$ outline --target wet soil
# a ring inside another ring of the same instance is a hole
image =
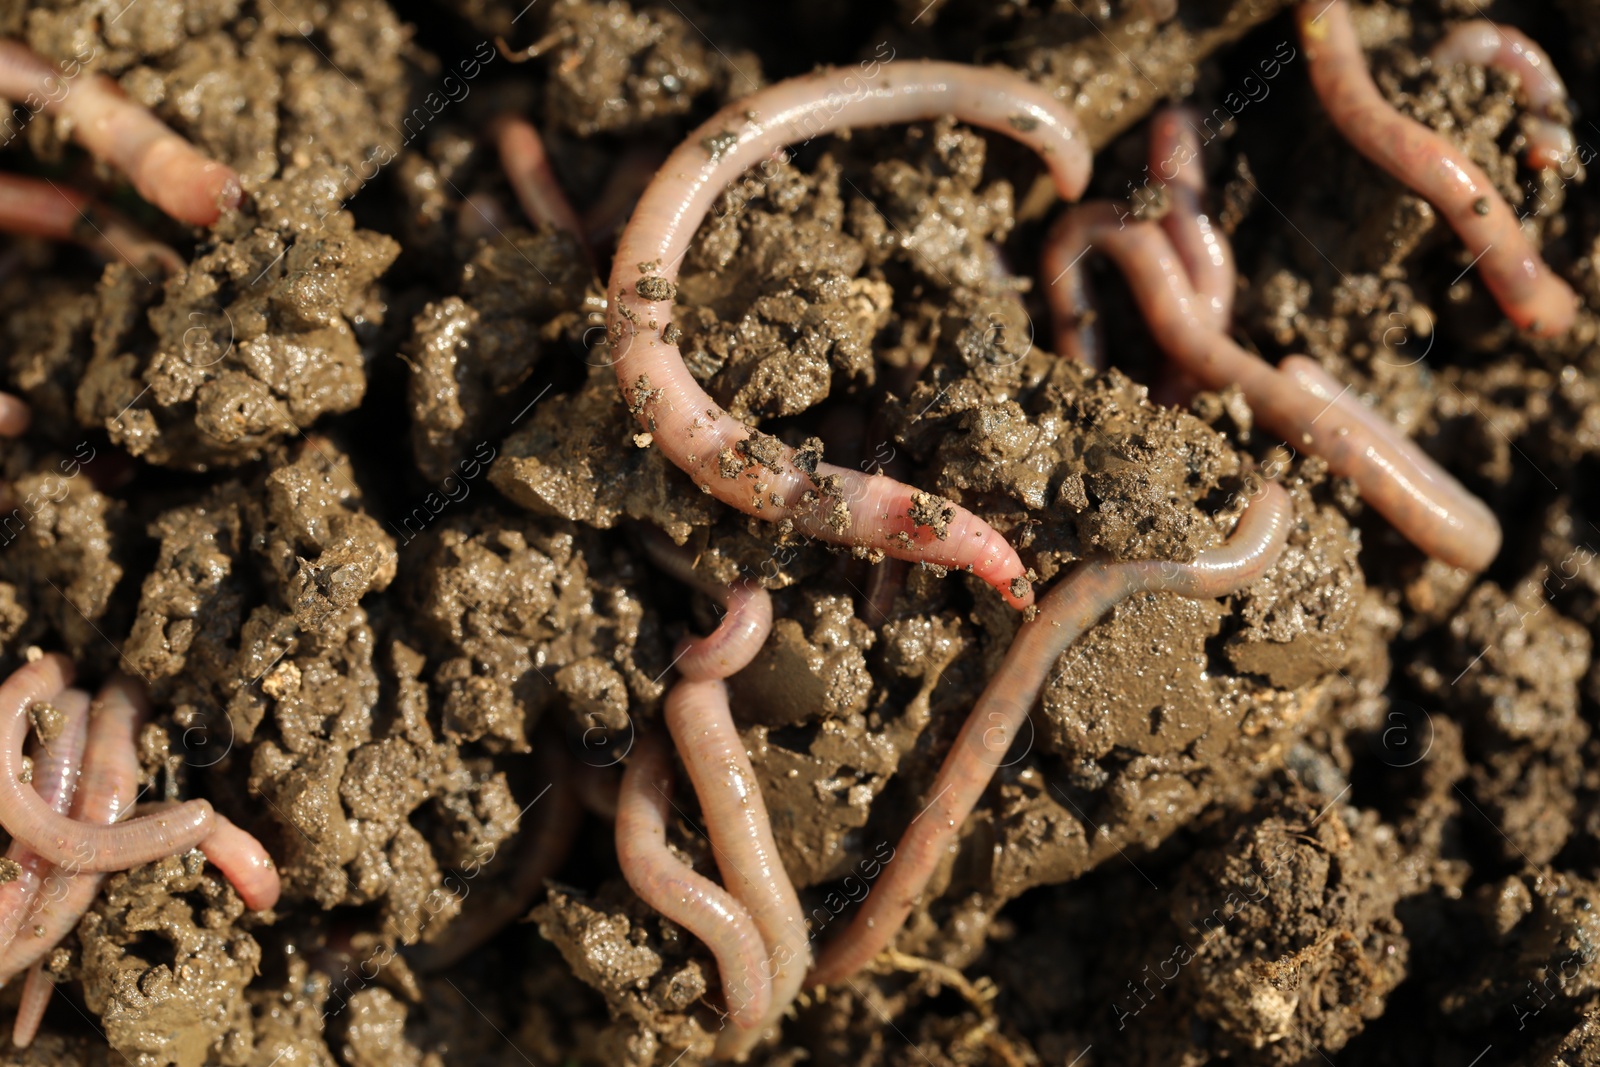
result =
[[[247,202],[208,233],[183,229],[142,206],[41,116],[3,154],[3,166],[95,188],[183,252],[188,268],[166,278],[32,241],[0,254],[0,384],[34,406],[33,429],[0,452],[0,670],[36,646],[66,650],[90,678],[121,668],[148,682],[159,714],[139,739],[148,789],[206,798],[265,842],[284,875],[284,899],[257,915],[194,853],[119,875],[47,965],[59,988],[37,1044],[0,1062],[90,1065],[668,1064],[706,1061],[719,1028],[717,971],[705,947],[633,896],[617,871],[606,798],[637,730],[656,728],[677,640],[716,625],[716,605],[652,570],[639,544],[647,522],[693,550],[705,577],[758,580],[774,595],[773,636],[730,688],[782,852],[820,942],[841,930],[908,822],[1020,620],[972,577],[859,558],[721,507],[636,434],[603,346],[603,271],[618,222],[607,180],[640,174],[721,103],[818,64],[926,56],[1015,67],[1073,102],[1098,153],[1091,197],[1134,198],[1146,180],[1143,119],[1165,98],[1200,108],[1212,197],[1241,263],[1235,336],[1267,357],[1307,352],[1425,446],[1499,513],[1508,543],[1489,573],[1471,577],[1426,561],[1324,467],[1261,433],[1234,389],[1164,407],[1162,362],[1115,272],[1095,264],[1114,369],[1100,375],[1055,357],[1033,267],[1054,203],[1038,164],[1015,145],[944,120],[818,140],[727,190],[682,265],[675,316],[688,366],[721,406],[815,457],[897,476],[979,513],[1016,545],[1044,588],[1080,558],[1186,560],[1222,541],[1263,476],[1289,488],[1296,518],[1285,554],[1263,581],[1221,601],[1134,596],[1060,659],[1026,728],[891,953],[848,985],[806,997],[761,1060],[777,1064],[1600,1064],[1600,667],[1590,654],[1600,623],[1599,221],[1587,176],[1527,172],[1513,81],[1495,72],[1432,69],[1422,57],[1452,21],[1487,15],[1517,24],[1550,50],[1582,116],[1599,110],[1597,5],[1419,0],[1358,6],[1358,26],[1382,90],[1403,110],[1466,146],[1588,304],[1570,337],[1538,343],[1514,333],[1431,208],[1359,159],[1320,115],[1283,0],[1019,4],[950,0],[782,5],[364,0],[348,3],[39,0],[0,7],[0,29],[51,56],[78,56],[244,177]],[[563,186],[596,215],[595,250],[519,214],[484,130],[505,109],[538,123]],[[517,872],[562,819],[576,842],[553,876],[519,896]],[[715,870],[691,793],[681,788],[671,844],[701,870]],[[509,902],[513,921],[466,952],[482,915]]]

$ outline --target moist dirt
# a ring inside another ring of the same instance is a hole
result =
[[[1099,375],[1055,356],[1034,266],[1054,202],[1039,164],[1016,145],[945,120],[819,139],[730,186],[700,231],[678,278],[674,327],[688,366],[719,405],[762,432],[727,464],[760,462],[774,435],[815,459],[890,473],[925,490],[916,521],[937,527],[956,500],[1007,536],[1044,589],[1080,558],[1188,560],[1221,542],[1264,477],[1289,489],[1295,520],[1282,560],[1247,592],[1218,601],[1135,595],[1061,657],[1029,722],[892,951],[856,980],[803,1000],[758,1062],[839,1065],[1464,1064],[1600,1062],[1600,667],[1590,655],[1600,616],[1600,357],[1592,312],[1556,342],[1517,336],[1434,211],[1343,144],[1319,110],[1283,0],[1104,0],[1056,5],[914,0],[776,5],[381,0],[142,0],[114,17],[99,0],[18,0],[0,9],[0,29],[52,57],[79,56],[243,178],[247,201],[209,232],[186,230],[142,206],[41,116],[0,157],[5,167],[95,188],[181,251],[188,268],[168,278],[34,241],[0,251],[0,384],[33,405],[32,430],[1,459],[0,668],[11,671],[34,645],[65,650],[92,679],[119,667],[147,681],[160,713],[139,740],[149,790],[208,799],[267,845],[284,879],[278,907],[255,915],[196,853],[120,874],[46,965],[59,987],[37,1043],[0,1063],[254,1066],[703,1063],[720,1027],[716,966],[701,943],[636,899],[618,873],[607,810],[631,737],[658,726],[676,641],[717,624],[715,605],[650,568],[638,532],[649,522],[692,549],[708,579],[756,579],[774,595],[772,638],[730,689],[782,854],[820,943],[842,929],[911,818],[1020,619],[981,581],[823,546],[721,506],[666,460],[624,409],[605,344],[602,272],[631,198],[667,151],[721,104],[816,65],[924,56],[1014,67],[1072,101],[1098,154],[1090,195],[1146,203],[1144,118],[1167,98],[1199,108],[1211,199],[1241,264],[1235,336],[1268,358],[1307,352],[1440,459],[1501,517],[1506,549],[1476,578],[1425,560],[1317,461],[1261,433],[1235,389],[1159,406],[1174,385],[1115,272],[1094,266],[1113,369]],[[1468,0],[1362,4],[1356,22],[1380,86],[1405,112],[1465,145],[1593,310],[1600,307],[1600,213],[1586,175],[1526,171],[1513,80],[1496,72],[1433,69],[1423,58],[1450,22],[1486,14]],[[485,130],[508,109],[536,122],[594,245],[523,219]],[[1599,112],[1597,4],[1487,5],[1549,49],[1582,116]],[[680,788],[672,846],[702,871],[715,869],[691,792]],[[575,844],[530,896],[515,881],[539,841],[564,831]],[[515,921],[479,931],[491,904]]]

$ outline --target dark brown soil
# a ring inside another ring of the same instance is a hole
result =
[[[1005,533],[1046,586],[1077,558],[1186,559],[1220,542],[1263,475],[1289,487],[1297,519],[1282,561],[1248,593],[1216,602],[1135,596],[1062,657],[1031,720],[904,933],[872,973],[803,1002],[764,1061],[787,1065],[1593,1064],[1600,1049],[1600,667],[1590,655],[1600,620],[1599,210],[1586,180],[1526,171],[1510,79],[1432,69],[1421,59],[1449,22],[1486,15],[1517,24],[1549,49],[1573,93],[1581,144],[1599,107],[1600,4],[1407,0],[1358,5],[1358,23],[1381,87],[1405,111],[1465,144],[1589,305],[1569,338],[1531,343],[1504,321],[1436,213],[1341,142],[1311,96],[1284,0],[1184,0],[1171,20],[1150,0],[1018,4],[968,0],[780,4],[453,0],[17,2],[0,7],[0,29],[53,56],[79,55],[245,178],[247,204],[205,234],[163,220],[36,118],[0,164],[98,189],[182,251],[190,267],[167,279],[32,241],[0,253],[0,385],[34,405],[34,428],[0,460],[14,509],[0,534],[0,670],[35,645],[66,650],[90,679],[120,666],[150,683],[159,715],[140,741],[151,787],[207,798],[265,842],[284,874],[284,900],[256,916],[196,853],[118,875],[48,965],[60,986],[37,1044],[0,1063],[256,1066],[702,1063],[716,1040],[717,971],[703,945],[641,903],[619,877],[603,797],[637,729],[657,718],[677,639],[715,625],[715,608],[649,567],[637,533],[648,522],[693,548],[707,577],[759,579],[774,595],[773,636],[731,688],[784,857],[821,941],[836,934],[909,819],[1020,620],[975,578],[905,567],[876,600],[883,567],[730,512],[669,464],[624,411],[604,343],[602,279],[575,239],[522,221],[483,131],[507,108],[534,119],[578,208],[594,203],[611,172],[669,148],[720,104],[821,63],[923,56],[1014,66],[1073,101],[1098,152],[1092,196],[1132,198],[1144,181],[1144,117],[1165,98],[1190,98],[1207,116],[1206,168],[1241,265],[1236,336],[1268,357],[1309,352],[1420,441],[1499,513],[1508,543],[1489,573],[1471,578],[1426,561],[1324,467],[1260,433],[1233,389],[1173,409],[1150,402],[1162,363],[1115,273],[1096,267],[1115,369],[1099,376],[1054,356],[1032,266],[1054,205],[1038,164],[1014,144],[944,121],[823,139],[730,189],[687,256],[675,299],[686,361],[718,403],[762,430],[838,464],[891,467],[927,493],[917,518],[936,527],[956,500]],[[514,923],[455,965],[435,966],[538,838],[550,764],[593,800],[570,856]],[[686,788],[672,843],[703,870],[715,867]]]

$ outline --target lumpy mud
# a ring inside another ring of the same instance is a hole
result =
[[[1284,0],[995,4],[966,0],[785,5],[390,0],[344,3],[37,0],[0,9],[0,29],[51,57],[76,56],[243,177],[245,203],[206,233],[165,221],[70,145],[70,130],[38,115],[0,153],[4,168],[93,188],[179,250],[187,266],[167,277],[30,240],[0,251],[0,386],[28,400],[34,424],[0,461],[0,668],[14,669],[34,646],[66,651],[90,680],[121,668],[149,685],[157,712],[138,740],[147,796],[206,797],[271,851],[285,888],[274,910],[253,914],[197,852],[111,876],[93,908],[45,964],[57,992],[35,1045],[0,1057],[22,1065],[672,1064],[708,1061],[722,1020],[718,969],[703,944],[641,903],[619,875],[610,824],[620,764],[640,731],[658,731],[678,641],[718,625],[718,606],[651,567],[640,543],[647,523],[689,548],[703,578],[760,582],[774,597],[772,637],[730,685],[733,708],[816,945],[838,934],[889,858],[1021,620],[976,578],[828,547],[723,507],[666,459],[621,401],[604,336],[604,279],[627,191],[716,107],[818,65],[929,57],[1011,67],[1072,104],[1097,154],[1091,196],[1146,203],[1144,118],[1168,98],[1196,106],[1212,208],[1240,260],[1235,338],[1268,358],[1309,353],[1435,456],[1500,516],[1507,545],[1488,573],[1470,577],[1425,560],[1319,461],[1264,435],[1237,389],[1159,405],[1174,385],[1116,272],[1090,259],[1113,369],[1098,374],[1056,356],[1034,266],[1054,204],[1038,163],[1012,143],[945,120],[816,139],[724,190],[680,267],[670,336],[713,401],[759,433],[717,459],[736,471],[795,446],[799,462],[887,471],[921,489],[911,518],[939,534],[957,502],[1008,537],[1042,592],[1084,559],[1186,561],[1222,543],[1263,477],[1289,489],[1294,519],[1282,559],[1246,592],[1216,601],[1133,595],[1059,659],[1028,722],[892,949],[849,983],[804,995],[764,1062],[880,1065],[1600,1063],[1600,671],[1591,654],[1600,616],[1600,368],[1591,313],[1560,341],[1529,342],[1505,322],[1438,213],[1345,146],[1316,105]],[[1486,13],[1459,0],[1358,4],[1356,26],[1387,98],[1465,148],[1592,309],[1600,306],[1593,195],[1584,172],[1528,172],[1512,77],[1425,61],[1447,26]],[[539,126],[556,176],[593,224],[582,238],[523,218],[487,130],[507,110]],[[1595,113],[1596,4],[1492,5],[1550,50],[1581,115]],[[716,877],[693,791],[679,783],[668,838],[679,858]],[[535,885],[518,881],[559,818],[576,843]],[[479,949],[453,960],[473,920],[508,901],[516,911]]]

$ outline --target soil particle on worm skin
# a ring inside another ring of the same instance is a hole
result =
[[[27,243],[0,282],[4,382],[34,406],[33,429],[0,459],[0,666],[37,644],[68,651],[91,680],[120,664],[150,681],[158,714],[139,740],[149,788],[205,797],[267,844],[286,883],[278,908],[254,917],[196,853],[116,876],[49,970],[104,1037],[59,1006],[19,1062],[163,1064],[691,1063],[708,1059],[719,1025],[717,968],[706,949],[627,890],[598,816],[527,919],[438,975],[410,946],[449,943],[457,918],[503,893],[540,814],[538,762],[552,745],[603,764],[630,728],[655,728],[675,641],[718,624],[715,602],[653,571],[637,547],[636,523],[663,527],[710,581],[756,580],[774,593],[773,637],[731,685],[736,715],[817,944],[841,930],[907,824],[1020,620],[979,580],[834,549],[723,507],[667,460],[619,396],[603,334],[605,252],[519,223],[484,129],[505,108],[538,122],[558,177],[587,208],[623,149],[672,146],[721,103],[816,64],[930,56],[1017,67],[1073,104],[1098,155],[1092,196],[1132,197],[1146,177],[1143,119],[1165,97],[1200,107],[1211,201],[1240,258],[1236,337],[1269,357],[1307,352],[1485,496],[1509,531],[1501,561],[1477,579],[1425,561],[1323,466],[1262,434],[1237,389],[1152,404],[1161,360],[1114,271],[1094,265],[1116,369],[1100,375],[1055,357],[1031,267],[1053,196],[1025,149],[945,120],[823,139],[751,170],[720,197],[684,259],[666,329],[716,403],[757,432],[719,460],[738,470],[772,469],[780,443],[864,472],[887,468],[925,493],[914,519],[938,527],[947,500],[977,512],[1016,545],[1044,591],[1080,559],[1189,559],[1224,540],[1264,476],[1290,488],[1295,523],[1281,561],[1249,590],[1214,601],[1130,597],[1054,666],[1037,709],[888,957],[787,1022],[771,1063],[1469,1063],[1489,1043],[1524,1062],[1588,1062],[1600,1044],[1600,993],[1591,917],[1600,825],[1599,671],[1590,652],[1600,613],[1592,470],[1600,448],[1600,367],[1587,318],[1568,340],[1531,342],[1507,326],[1438,214],[1336,139],[1312,98],[1284,0],[1012,6],[952,0],[762,9],[646,3],[141,3],[115,17],[81,0],[0,9],[0,31],[100,71],[244,177],[246,204],[205,235],[130,207],[190,262],[169,279]],[[1483,17],[1466,1],[1355,4],[1357,27],[1386,96],[1466,148],[1588,302],[1600,301],[1585,180],[1528,173],[1513,80],[1422,58],[1454,20]],[[1587,113],[1599,40],[1588,0],[1494,11],[1545,42]],[[4,162],[53,176],[82,160],[57,122],[37,117]],[[684,859],[715,877],[692,790],[680,786],[669,841]],[[494,34],[539,55],[516,67],[493,46]],[[110,194],[110,172],[79,167],[71,179]]]

